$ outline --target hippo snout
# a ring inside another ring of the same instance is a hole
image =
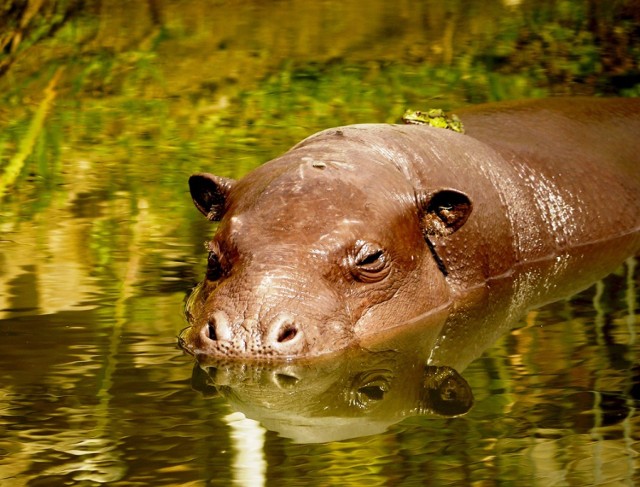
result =
[[[284,361],[296,358],[326,355],[353,343],[353,324],[328,286],[321,286],[319,281],[305,283],[303,276],[292,277],[291,273],[276,279],[272,268],[270,275],[261,279],[249,280],[245,274],[240,272],[224,280],[223,284],[210,284],[206,279],[195,287],[186,302],[185,315],[190,326],[183,331],[180,337],[180,345],[184,350],[200,359],[210,358],[214,359]],[[298,292],[292,296],[295,286],[302,286],[314,290],[300,300]],[[251,299],[242,301],[237,297],[246,294],[250,295]]]
[[[245,356],[243,355],[270,357],[298,355],[310,347],[302,324],[289,312],[280,312],[271,319],[265,323],[249,319],[233,323],[226,312],[219,310],[212,313],[200,328],[195,353],[214,354],[218,353],[228,356]]]
[[[210,311],[212,307],[208,306],[201,308],[198,314],[197,309],[200,305],[188,307],[186,315],[191,325],[182,332],[179,342],[182,348],[199,359],[214,358],[245,360],[285,361],[302,357],[308,358],[332,353],[353,343],[353,332],[346,319],[339,319],[335,316],[325,317],[312,316],[307,313],[298,313],[289,307],[264,313],[233,313],[233,307],[227,308],[216,306]]]

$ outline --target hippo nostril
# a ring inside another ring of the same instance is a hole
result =
[[[208,338],[213,341],[217,341],[217,335],[216,330],[214,324],[210,321],[207,322],[207,327],[205,332]]]
[[[268,329],[268,334],[265,338],[267,343],[280,348],[282,351],[286,350],[291,351],[295,348],[303,346],[304,340],[304,333],[300,326],[289,313],[279,313],[271,323]]]
[[[297,328],[294,324],[290,323],[282,327],[277,337],[278,343],[282,343],[287,342],[294,339],[298,332]]]
[[[202,335],[207,339],[211,341],[222,341],[229,340],[231,336],[231,329],[227,315],[221,311],[215,311],[208,319],[202,329]]]
[[[274,377],[274,381],[279,388],[284,389],[290,389],[294,387],[300,381],[297,377],[287,374],[281,373],[277,373]]]

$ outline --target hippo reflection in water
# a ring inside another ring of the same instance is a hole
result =
[[[212,357],[228,360],[291,360],[320,356],[387,335],[392,327],[435,313],[446,317],[438,322],[436,347],[446,348],[446,340],[480,350],[497,334],[487,321],[486,338],[465,341],[463,318],[468,309],[482,307],[486,314],[510,323],[530,308],[576,292],[615,269],[626,258],[640,249],[640,99],[554,99],[480,106],[457,112],[465,127],[466,134],[422,125],[356,125],[326,130],[309,137],[278,158],[267,163],[237,181],[204,173],[191,176],[189,183],[195,205],[210,220],[220,222],[209,248],[206,276],[192,294],[186,307],[189,326],[181,336],[182,347],[202,361]]]
[[[473,393],[467,382],[454,369],[444,366],[424,366],[430,345],[435,337],[429,331],[422,333],[425,322],[393,334],[384,343],[372,344],[371,348],[351,348],[336,356],[317,358],[310,362],[252,364],[249,368],[239,361],[225,362],[214,358],[202,360],[193,367],[192,387],[207,396],[222,395],[234,409],[259,422],[268,429],[299,443],[313,443],[335,441],[381,433],[390,426],[410,416],[455,417],[467,413],[473,404]]]

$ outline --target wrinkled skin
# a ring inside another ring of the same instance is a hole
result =
[[[371,124],[330,129],[309,137],[283,155],[236,181],[202,173],[190,177],[190,189],[196,207],[219,227],[209,246],[207,276],[188,300],[187,315],[191,325],[180,338],[184,348],[197,356],[282,359],[322,355],[358,343],[362,337],[425,314],[460,308],[483,299],[492,282],[510,279],[513,291],[503,302],[510,316],[578,290],[606,274],[640,249],[640,104],[639,100],[554,99],[544,101],[490,105],[457,112],[465,126],[466,134],[426,126]]]

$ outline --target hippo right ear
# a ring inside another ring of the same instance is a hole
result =
[[[421,214],[421,223],[423,232],[425,237],[434,236],[447,236],[453,233],[465,224],[472,210],[472,204],[467,195],[458,191],[449,189],[444,189],[433,193],[426,193],[422,192],[417,194],[416,198],[419,210]]]
[[[199,173],[192,175],[189,179],[190,192],[194,203],[198,210],[206,216],[210,221],[219,221],[224,214],[226,201],[229,193],[236,181],[232,179],[217,176],[207,173]]]

